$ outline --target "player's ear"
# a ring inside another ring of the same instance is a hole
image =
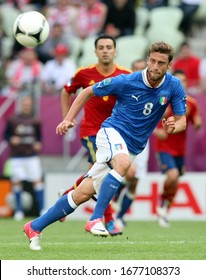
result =
[[[171,69],[172,65],[172,61],[170,62],[169,62],[168,66],[168,70]]]

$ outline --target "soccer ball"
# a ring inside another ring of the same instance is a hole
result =
[[[15,19],[13,26],[13,33],[16,39],[19,43],[25,47],[34,48],[40,44],[44,43],[48,37],[49,33],[49,25],[46,19],[41,13],[34,11],[30,11],[22,13]]]

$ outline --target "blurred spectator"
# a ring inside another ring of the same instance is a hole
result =
[[[129,3],[134,7],[135,7],[141,4],[142,1],[140,0],[128,0]],[[112,0],[99,0],[102,2],[106,4],[106,5]]]
[[[134,6],[131,4],[129,0],[112,0],[107,3],[108,10],[105,23],[103,30],[103,32],[115,37],[117,37],[134,34],[134,32],[136,24],[136,15]]]
[[[197,92],[198,90],[199,92],[200,80],[199,70],[200,66],[200,59],[199,57],[194,55],[190,46],[188,42],[183,42],[181,45],[176,57],[173,62],[172,67],[173,71],[176,70],[181,70],[185,72],[187,80],[188,86],[188,93],[192,94]]]
[[[54,52],[54,59],[48,61],[44,66],[41,74],[41,78],[42,90],[43,94],[55,94],[60,93],[60,90],[62,90],[63,86],[72,78],[77,68],[73,61],[68,57],[69,55],[69,50],[66,46],[62,44],[59,44],[55,47]]]
[[[190,35],[191,29],[193,22],[193,17],[198,9],[201,3],[203,3],[204,0],[182,0],[180,6],[178,6],[182,9],[183,13],[183,19],[180,25],[180,29],[186,36]]]
[[[200,64],[199,75],[200,73],[200,85],[201,91],[202,93],[206,93],[206,47],[205,50],[205,56],[201,59]]]
[[[19,220],[23,219],[24,215],[24,210],[21,197],[23,190],[23,181],[33,182],[35,198],[38,206],[39,214],[41,214],[44,208],[44,197],[42,175],[42,170],[40,161],[39,154],[42,148],[41,129],[41,123],[39,119],[33,115],[33,105],[32,98],[28,96],[22,98],[21,111],[17,114],[12,116],[8,121],[5,130],[4,136],[5,140],[9,142],[10,149],[11,155],[10,153],[11,174],[12,190],[14,194],[15,198],[15,208],[14,219]]]
[[[43,65],[42,64],[39,60],[36,53],[35,49],[25,48],[21,51],[20,50],[19,56],[15,60],[8,62],[8,63],[6,67],[6,73],[5,73],[7,81],[7,85],[3,88],[2,93],[2,95],[7,96],[12,96],[16,94],[20,95],[24,95],[24,94],[28,95],[32,94],[32,88],[39,80],[39,76],[42,70]]]
[[[142,70],[146,68],[147,66],[146,60],[144,59],[136,59],[138,60],[134,60],[132,64],[132,71],[134,72]]]
[[[105,22],[105,20],[107,9],[106,5],[98,0],[83,0],[78,12],[77,15],[75,23],[75,33],[79,38],[84,39],[88,37],[97,35],[102,29]]]
[[[71,40],[66,35],[64,32],[64,29],[62,24],[57,22],[55,22],[51,28],[50,32],[49,37],[44,44],[37,46],[36,50],[39,58],[42,62],[43,63],[47,62],[49,60],[54,58],[54,48],[60,43],[65,45],[68,47],[70,47],[69,41]]]
[[[48,5],[45,12],[45,15],[51,27],[55,24],[53,23],[60,23],[63,27],[65,35],[66,36],[69,38],[73,36],[73,28],[74,22],[78,8],[70,4],[69,0],[57,0],[55,4],[56,5]]]
[[[10,2],[14,2],[14,4],[18,9],[22,11],[33,10],[40,10],[46,5],[47,1],[45,0],[15,0]]]

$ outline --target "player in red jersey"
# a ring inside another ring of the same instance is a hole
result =
[[[166,178],[164,182],[163,190],[160,196],[159,204],[157,208],[158,220],[159,225],[163,227],[169,227],[170,225],[168,218],[168,211],[172,205],[178,186],[178,180],[179,176],[183,175],[185,171],[185,165],[186,139],[186,130],[181,132],[177,134],[166,134],[162,127],[162,122],[160,122],[157,127],[154,131],[155,139],[155,150],[160,168],[162,173],[166,174]],[[187,107],[186,114],[187,122],[191,122],[194,129],[199,129],[202,124],[202,119],[200,113],[199,107],[196,100],[192,96],[187,95]],[[183,86],[186,91],[187,80],[184,71],[180,70],[176,70],[173,74],[181,80]],[[172,109],[169,105],[165,113],[165,118],[167,118],[174,113],[172,113]]]
[[[64,119],[69,109],[71,101],[71,95],[76,93],[78,89],[90,86],[106,78],[113,77],[122,74],[128,74],[132,72],[128,69],[127,69],[115,64],[114,59],[117,53],[116,46],[116,41],[111,35],[101,34],[96,39],[94,43],[96,55],[98,59],[97,63],[95,64],[84,67],[80,67],[75,74],[71,82],[63,87],[61,95],[61,99],[62,115]],[[81,141],[88,153],[88,162],[90,163],[89,168],[93,165],[96,160],[96,135],[103,121],[110,116],[116,100],[115,96],[98,97],[94,96],[84,105],[84,114],[80,128],[80,135]],[[104,214],[105,223],[110,235],[122,234],[122,230],[116,225],[112,216],[112,209],[110,204]],[[84,173],[76,182],[73,187],[65,191],[63,194],[67,193],[71,190],[79,185],[83,179],[85,174]]]

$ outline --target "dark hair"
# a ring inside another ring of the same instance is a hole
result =
[[[188,41],[184,41],[180,44],[180,48],[179,46],[180,50],[181,48],[187,46],[185,47],[190,47],[189,42]]]
[[[146,63],[145,59],[141,58],[139,59],[137,59],[132,62],[132,67],[135,63],[144,62]]]
[[[167,43],[166,43],[162,41],[158,42],[156,42],[152,44],[148,50],[148,56],[153,52],[158,52],[163,54],[167,54],[168,56],[169,62],[171,62],[173,58],[174,54],[174,50],[172,46]]]
[[[116,39],[112,36],[108,34],[101,34],[95,39],[94,43],[95,47],[95,50],[97,48],[97,44],[100,39],[111,39],[113,41],[114,47],[115,49],[116,47]]]
[[[175,75],[182,74],[183,75],[187,75],[184,73],[186,72],[180,69],[178,69],[176,70],[171,74]]]

